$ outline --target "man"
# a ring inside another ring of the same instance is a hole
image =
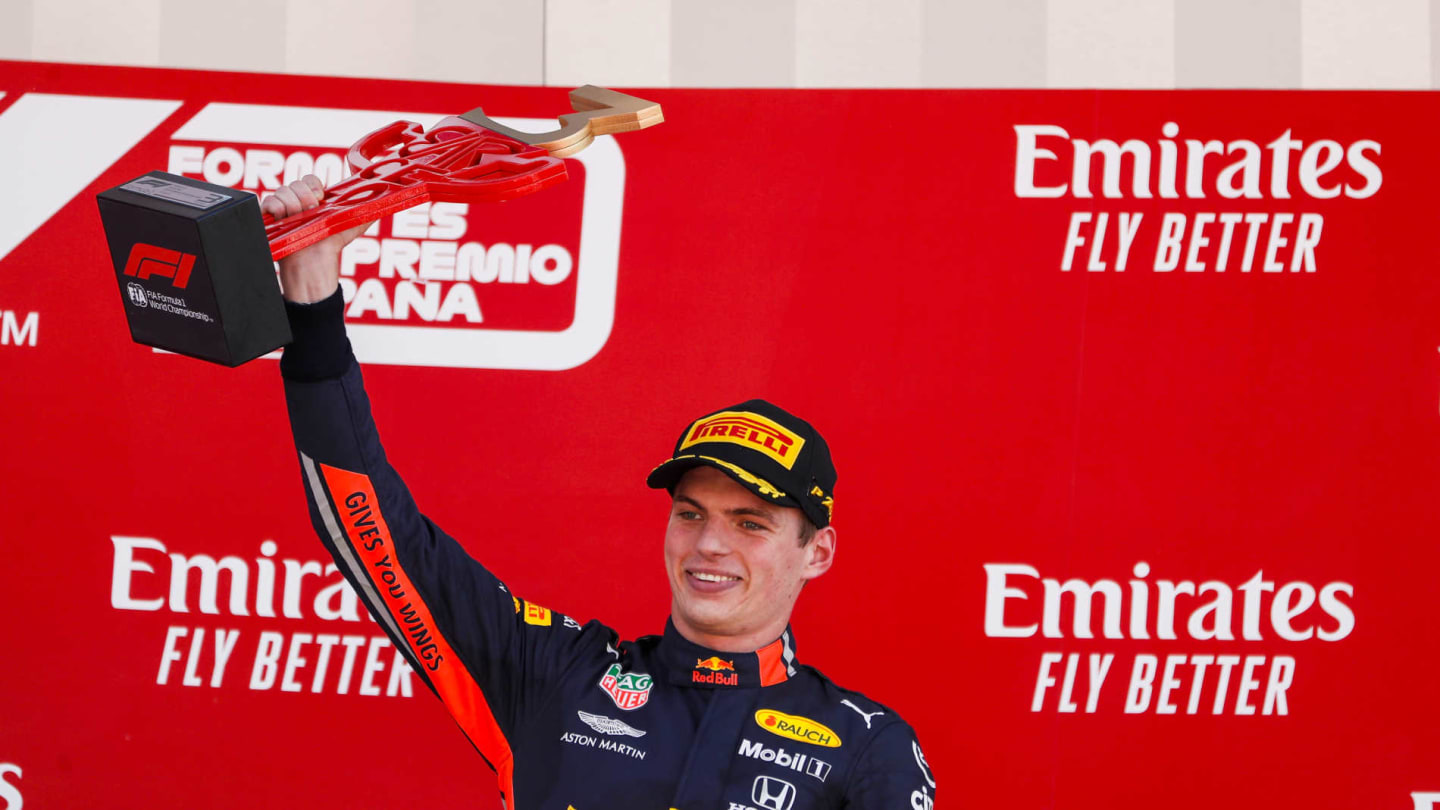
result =
[[[515,596],[419,510],[383,452],[345,331],[338,282],[340,249],[363,229],[357,228],[299,252],[281,263],[281,281],[295,338],[280,363],[313,524],[347,579],[498,776],[505,804],[513,810],[635,808],[806,810],[813,808],[931,808],[936,787],[912,729],[890,710],[798,663],[788,620],[804,583],[823,574],[833,562],[837,536],[829,521],[835,475],[826,443],[810,425],[759,399],[701,417],[682,433],[672,457],[650,473],[648,484],[673,494],[663,554],[672,594],[672,614],[663,634],[625,643],[597,620],[584,625]],[[282,218],[317,206],[325,191],[317,178],[309,177],[280,189],[261,208]]]

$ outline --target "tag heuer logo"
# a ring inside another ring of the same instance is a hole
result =
[[[598,684],[619,708],[626,711],[638,709],[648,702],[650,691],[653,685],[653,679],[648,674],[623,672],[620,664],[616,663],[609,667]]]

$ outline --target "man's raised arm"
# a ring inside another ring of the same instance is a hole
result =
[[[385,455],[344,326],[344,305],[338,283],[340,252],[364,227],[331,237],[280,262],[281,281],[294,339],[281,360],[287,404],[312,524],[346,578],[424,682],[441,698],[461,728],[498,774],[503,792],[510,794],[511,742],[526,713],[543,694],[546,670],[554,669],[581,637],[600,630],[598,624],[582,633],[555,630],[525,619],[540,608],[525,605],[421,512]],[[311,176],[278,190],[261,208],[278,218],[316,207],[325,192],[318,179]]]

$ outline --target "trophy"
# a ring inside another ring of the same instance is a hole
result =
[[[480,108],[444,119],[427,130],[412,122],[395,122],[361,138],[347,152],[352,175],[328,188],[320,206],[279,220],[261,214],[256,195],[156,170],[98,194],[97,200],[133,341],[232,367],[282,347],[292,339],[273,263],[332,235],[428,201],[467,203],[497,202],[530,194],[566,180],[565,157],[583,150],[597,135],[639,130],[663,122],[660,105],[589,84],[568,94],[575,112],[559,116],[560,129],[546,133],[522,133],[491,120]]]

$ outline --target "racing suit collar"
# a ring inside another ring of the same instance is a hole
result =
[[[721,652],[693,643],[681,635],[671,620],[667,620],[665,631],[658,650],[671,684],[703,688],[762,687],[782,683],[795,674],[795,645],[791,628],[787,626],[780,638],[754,652]]]

